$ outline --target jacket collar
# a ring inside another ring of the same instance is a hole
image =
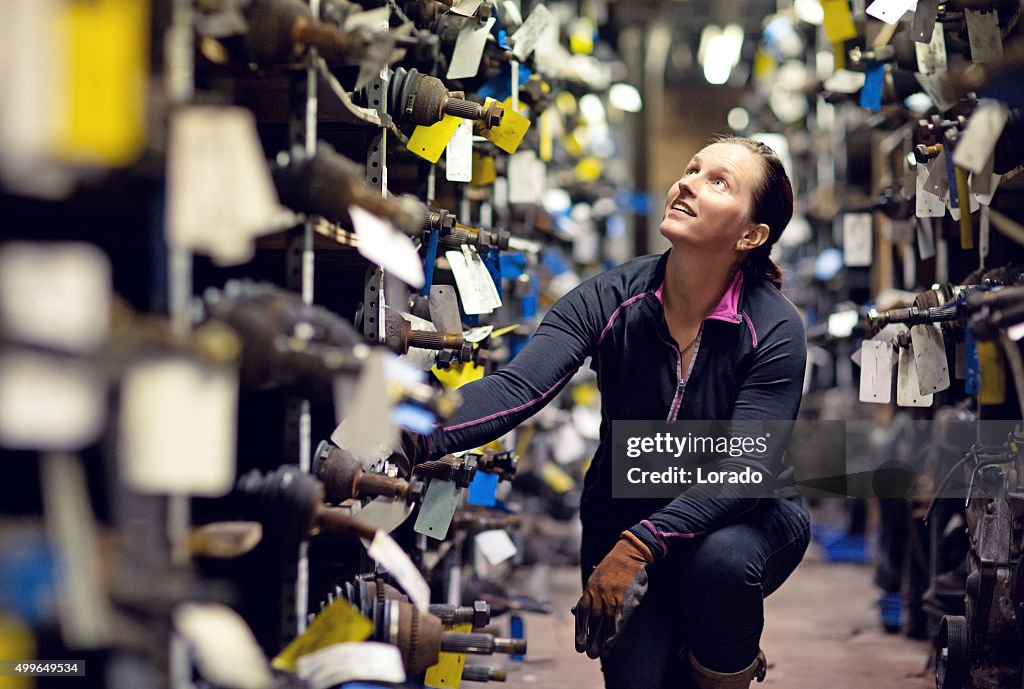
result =
[[[737,270],[733,278],[714,309],[706,318],[735,323],[741,321],[739,303],[744,283],[744,274],[742,270]],[[656,266],[655,277],[658,282],[654,294],[660,303],[664,306],[665,271],[669,251],[664,253]]]

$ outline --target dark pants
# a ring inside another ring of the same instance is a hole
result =
[[[749,666],[757,655],[763,624],[763,599],[781,585],[801,561],[810,539],[809,516],[801,498],[763,500],[754,510],[694,540],[670,539],[668,557],[648,567],[649,587],[647,595],[630,619],[623,635],[609,656],[601,659],[607,689],[651,689],[685,686],[686,662],[685,649],[691,649],[701,665],[718,672],[736,672]],[[583,582],[617,540],[621,530],[592,510],[585,514],[581,554]]]

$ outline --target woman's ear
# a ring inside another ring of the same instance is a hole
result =
[[[736,249],[742,251],[746,251],[754,249],[764,244],[768,239],[770,232],[769,226],[763,223],[752,224],[747,226],[737,243]]]

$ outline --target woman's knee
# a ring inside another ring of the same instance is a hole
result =
[[[703,583],[731,590],[754,588],[760,588],[762,574],[757,564],[756,558],[749,548],[745,548],[742,539],[730,537],[724,530],[711,533],[695,546],[690,563],[690,578],[697,584]]]

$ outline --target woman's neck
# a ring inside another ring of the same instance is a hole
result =
[[[697,323],[713,312],[734,276],[736,268],[731,260],[720,265],[712,258],[704,256],[698,265],[677,249],[673,248],[669,254],[666,267],[663,294],[664,308],[671,321],[683,323]]]

